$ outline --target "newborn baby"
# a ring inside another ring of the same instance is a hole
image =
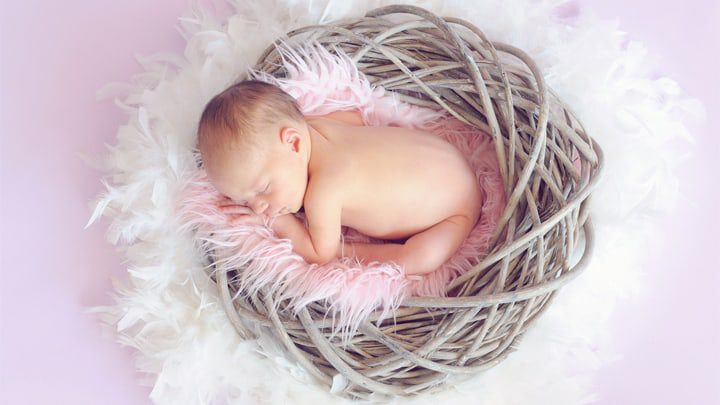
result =
[[[478,221],[483,197],[472,169],[460,152],[452,145],[427,132],[396,127],[367,127],[358,112],[336,112],[321,116],[303,116],[292,97],[274,85],[252,80],[235,84],[212,99],[203,110],[198,129],[198,144],[205,170],[211,182],[225,198],[217,203],[234,223],[268,223],[278,237],[290,239],[294,251],[310,263],[323,264],[343,255],[354,256],[364,263],[375,261],[394,262],[403,267],[408,275],[428,273],[437,269],[454,254]],[[388,243],[342,243],[340,226],[346,226],[372,237],[392,241]],[[304,210],[308,227],[294,216],[299,210]]]

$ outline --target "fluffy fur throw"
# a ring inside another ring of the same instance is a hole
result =
[[[424,276],[406,276],[402,268],[394,263],[378,263],[363,264],[349,256],[323,265],[309,264],[293,251],[289,240],[277,239],[267,225],[230,225],[213,203],[219,196],[201,170],[180,200],[181,216],[186,226],[195,230],[203,253],[216,257],[214,264],[216,272],[243,268],[234,280],[242,294],[254,294],[265,286],[278,295],[276,303],[289,298],[289,307],[296,311],[313,301],[324,300],[329,303],[336,328],[350,329],[343,336],[352,335],[360,323],[377,308],[384,309],[380,320],[397,308],[406,295],[442,296],[448,281],[468,270],[486,256],[490,238],[504,207],[505,199],[493,142],[490,136],[453,118],[448,113],[410,105],[400,101],[380,87],[374,87],[341,50],[335,56],[315,42],[294,47],[284,43],[279,48],[288,77],[278,79],[263,72],[251,71],[250,77],[275,84],[294,97],[304,115],[320,115],[339,110],[359,110],[367,126],[401,126],[427,130],[453,144],[464,154],[475,171],[478,184],[486,196],[479,221],[456,254],[437,270]],[[343,236],[346,241],[366,241],[381,242],[344,227]]]

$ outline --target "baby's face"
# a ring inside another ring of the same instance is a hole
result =
[[[212,173],[208,172],[216,188],[223,194],[229,197],[237,203],[249,206],[256,214],[268,217],[298,212],[303,204],[308,179],[307,170],[307,163],[302,153],[295,150],[292,143],[279,143],[263,150],[254,151],[251,157],[244,157],[245,153],[229,152],[222,158],[220,163]]]

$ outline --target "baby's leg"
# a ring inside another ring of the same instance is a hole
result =
[[[474,224],[467,216],[456,215],[451,217],[408,239],[404,245],[403,258],[406,274],[423,274],[431,272],[437,269],[455,254],[470,232]]]
[[[341,246],[342,251],[338,252],[338,257],[355,257],[365,264],[375,261],[382,262],[393,262],[401,264],[404,245],[396,243],[372,243],[356,242],[352,243],[348,242],[344,242]]]
[[[403,244],[390,243],[386,244],[356,243],[346,243],[343,247],[345,256],[354,255],[364,263],[375,261],[387,262],[392,261],[403,266],[407,275],[428,273],[437,269],[455,253],[472,229],[473,225],[472,221],[466,216],[457,215],[449,218],[411,237]]]

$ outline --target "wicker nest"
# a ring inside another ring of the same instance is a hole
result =
[[[250,337],[245,321],[271,328],[295,359],[329,388],[338,373],[348,379],[342,394],[351,398],[368,398],[371,393],[405,396],[442,389],[448,375],[476,373],[496,365],[517,347],[520,337],[552,300],[557,289],[576,278],[588,261],[593,247],[592,228],[587,209],[588,197],[596,185],[602,165],[602,152],[567,107],[548,89],[535,63],[523,51],[506,44],[490,42],[478,28],[460,18],[441,18],[419,7],[395,5],[372,10],[363,17],[320,26],[309,26],[288,32],[287,36],[316,40],[329,50],[343,49],[372,83],[395,93],[403,101],[426,107],[444,109],[457,118],[492,134],[508,201],[491,243],[491,253],[471,270],[447,285],[447,297],[407,298],[394,317],[376,325],[367,320],[345,348],[338,337],[331,339],[330,319],[326,319],[327,305],[315,302],[295,316],[280,302],[278,312],[273,311],[273,295],[266,292],[244,299],[230,300],[237,292],[225,273],[214,274],[228,315],[241,337]],[[264,52],[255,68],[279,77],[285,74],[273,45]],[[575,157],[580,159],[580,171],[572,164]]]

